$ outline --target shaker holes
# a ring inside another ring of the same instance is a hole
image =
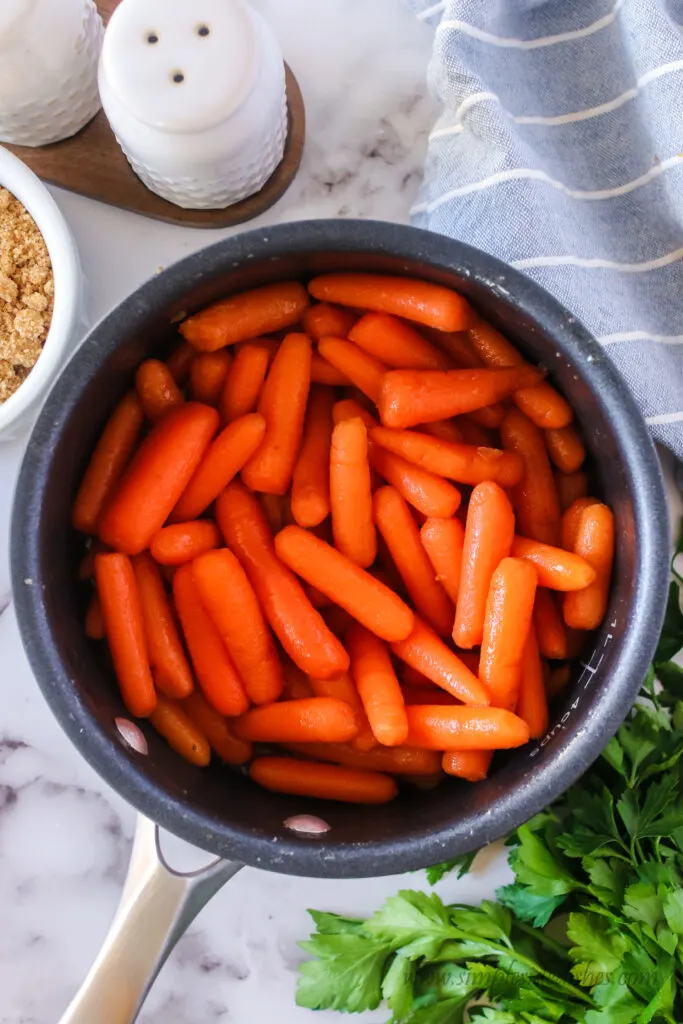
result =
[[[197,34],[202,37],[206,37],[210,34],[210,30],[208,26],[202,25],[197,28]]]
[[[147,36],[147,42],[150,44],[155,44],[159,41],[159,37],[155,32],[150,32]]]
[[[177,84],[182,83],[185,79],[184,75],[181,71],[177,71],[172,74],[172,81]]]

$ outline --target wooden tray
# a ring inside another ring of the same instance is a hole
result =
[[[76,135],[60,142],[37,148],[10,145],[6,147],[21,159],[43,180],[91,198],[163,221],[193,227],[220,228],[236,225],[260,215],[279,199],[291,183],[301,162],[305,135],[305,110],[299,85],[290,68],[286,65],[286,81],[289,121],[288,136],[282,161],[259,192],[226,208],[217,210],[185,210],[157,196],[147,189],[131,169],[110,128],[102,111]],[[106,22],[120,0],[96,0],[103,18]]]

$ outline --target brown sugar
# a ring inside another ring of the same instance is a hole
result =
[[[7,190],[0,186],[0,404],[12,395],[26,378],[37,361],[48,333],[53,311],[54,280],[49,254],[44,240],[33,219],[20,202]]]

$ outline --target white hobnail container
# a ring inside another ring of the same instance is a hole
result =
[[[94,117],[100,107],[97,79],[97,70],[104,29],[102,20],[92,0],[0,0],[0,142],[29,146],[41,146],[72,136]]]
[[[260,190],[282,159],[287,131],[287,119],[284,62],[276,40],[265,20],[242,0],[122,0],[109,22],[101,54],[99,80],[103,108],[118,141],[136,174],[151,191],[176,205],[190,209],[216,209],[226,207]]]

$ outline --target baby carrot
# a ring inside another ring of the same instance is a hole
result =
[[[286,510],[287,497],[260,493],[257,498],[272,533],[274,534],[280,531],[284,525],[289,525],[286,521],[288,518]]]
[[[387,587],[323,541],[299,527],[289,525],[275,537],[275,550],[280,559],[295,572],[324,593],[375,634],[389,641],[404,639],[412,629],[414,617],[407,605]]]
[[[248,709],[249,703],[241,680],[215,625],[203,605],[194,580],[192,563],[178,567],[173,580],[173,592],[174,602],[196,676],[204,696],[214,709],[222,715],[238,716]]]
[[[566,627],[556,601],[555,595],[549,590],[538,587],[534,607],[534,626],[539,648],[543,657],[552,660],[565,660],[568,655],[568,640]]]
[[[195,691],[180,703],[180,707],[204,735],[208,741],[213,752],[226,764],[239,765],[249,762],[253,753],[252,743],[240,738],[233,731],[228,721],[213,708],[198,691]]]
[[[148,547],[152,537],[161,528],[195,472],[218,426],[218,414],[213,408],[197,403],[187,403],[167,414],[161,422],[155,426],[141,445],[103,514],[99,527],[100,539],[110,546],[128,554],[136,554]]]
[[[308,289],[314,298],[347,306],[392,314],[445,331],[460,331],[470,324],[472,313],[467,301],[457,293],[443,286],[412,278],[364,273],[332,273],[315,278],[309,282]]]
[[[156,359],[148,359],[141,363],[136,374],[136,387],[146,418],[155,424],[171,410],[183,404],[184,400],[179,388],[166,364]]]
[[[597,499],[589,497],[576,499],[569,508],[564,511],[561,522],[561,546],[568,551],[574,551],[582,515],[585,509],[597,503]]]
[[[304,426],[303,439],[294,468],[292,480],[291,507],[293,518],[302,527],[316,526],[330,514],[330,451],[332,431],[332,408],[334,396],[330,389],[315,384],[311,389]]]
[[[183,339],[180,339],[174,346],[170,354],[166,360],[166,365],[174,380],[181,389],[186,385],[189,379],[191,364],[196,355],[196,349]]]
[[[315,742],[345,743],[356,738],[358,728],[354,712],[348,704],[338,699],[323,697],[313,697],[271,704],[252,709],[235,722],[235,729],[239,735],[254,742],[278,743]]]
[[[468,649],[478,646],[482,641],[486,602],[492,575],[502,559],[508,556],[513,542],[515,520],[513,511],[505,492],[494,482],[484,482],[474,488],[469,502],[465,531],[459,593],[453,630],[453,638],[457,646]]]
[[[249,343],[240,347],[226,375],[219,403],[222,422],[228,423],[255,411],[270,362],[270,353],[266,347],[257,343]]]
[[[89,534],[96,532],[103,509],[114,491],[123,472],[132,454],[143,426],[144,416],[142,405],[137,392],[131,390],[119,403],[108,421],[96,446],[75,498],[72,513],[72,524],[76,530]]]
[[[440,755],[433,751],[402,746],[393,748],[376,745],[372,750],[361,752],[349,744],[317,743],[286,744],[287,749],[295,753],[321,761],[329,761],[365,771],[376,771],[402,775],[429,776],[439,772],[440,762]]]
[[[401,687],[405,705],[418,705],[429,704],[449,706],[460,705],[462,702],[449,693],[428,682],[426,686],[413,686],[402,683]]]
[[[524,646],[531,626],[537,579],[536,571],[531,563],[518,558],[504,558],[493,573],[487,599],[480,659],[479,678],[490,689],[493,706],[515,710],[521,683]]]
[[[85,623],[85,633],[89,638],[99,640],[105,639],[106,634],[100,599],[96,591],[91,596],[86,612]]]
[[[508,396],[521,386],[537,383],[543,375],[530,366],[503,370],[484,369],[431,371],[393,370],[385,373],[376,399],[382,423],[385,427],[404,428],[431,421],[446,419],[488,406]]]
[[[317,341],[324,337],[336,337],[345,338],[357,320],[357,316],[347,310],[325,303],[317,303],[308,307],[305,311],[302,318],[302,325],[305,332],[312,338]]]
[[[308,677],[307,681],[310,689],[308,695],[333,698],[342,701],[351,707],[354,713],[358,730],[357,737],[351,742],[355,750],[366,751],[372,749],[377,743],[371,727],[354,679],[347,671],[334,679],[316,680]]]
[[[198,520],[165,526],[153,536],[150,546],[150,552],[155,561],[163,565],[177,566],[192,560],[205,552],[221,546],[222,539],[216,523],[206,520]]]
[[[578,471],[584,462],[586,455],[586,450],[578,433],[573,425],[562,428],[545,430],[544,437],[550,458],[556,467],[564,473],[572,473]]]
[[[333,366],[345,374],[353,384],[377,405],[379,397],[381,382],[387,369],[385,364],[349,340],[332,337],[325,337],[320,340],[318,347],[320,354]]]
[[[148,717],[155,708],[157,699],[148,658],[142,612],[136,581],[130,559],[125,555],[111,552],[97,555],[95,559],[95,578],[106,634],[123,700],[129,712],[136,717]]]
[[[374,736],[382,745],[391,747],[404,745],[408,729],[402,691],[392,665],[390,654],[385,643],[356,622],[351,628],[346,638],[347,648],[351,658],[351,669],[354,680]]]
[[[483,364],[468,340],[468,331],[446,332],[423,326],[421,330],[431,342],[445,353],[456,367],[473,369],[481,367]]]
[[[477,782],[486,779],[492,758],[493,752],[486,750],[450,750],[444,752],[442,759],[442,769],[448,775],[461,778],[471,782]]]
[[[420,432],[425,433],[434,437],[453,443],[461,443],[464,439],[461,429],[452,419],[447,419],[419,425]]]
[[[261,757],[254,760],[250,766],[250,775],[253,780],[269,790],[295,795],[362,804],[378,804],[387,802],[397,795],[396,782],[387,776],[367,771],[360,771],[332,764],[325,764],[282,757]]]
[[[589,630],[597,628],[603,620],[607,610],[615,545],[613,512],[605,505],[597,503],[585,509],[581,515],[574,545],[574,552],[583,558],[594,570],[596,574],[595,580],[586,588],[580,592],[565,595],[563,611],[565,621],[572,629]]]
[[[572,552],[568,552],[560,548],[521,537],[515,536],[512,546],[511,554],[517,558],[525,558],[531,561],[537,570],[539,586],[553,590],[566,591],[582,590],[591,584],[596,578],[596,571],[585,559]]]
[[[344,399],[334,403],[332,411],[334,425],[347,419],[360,418],[368,429],[379,426],[378,422],[372,414],[357,402],[353,399]]]
[[[467,414],[472,421],[484,428],[491,430],[495,430],[499,428],[505,416],[505,408],[499,401],[481,408],[472,410]]]
[[[464,528],[458,520],[453,518],[430,518],[421,526],[420,539],[430,561],[437,579],[443,587],[455,609],[457,603],[464,546]]]
[[[565,511],[576,499],[587,496],[588,492],[588,480],[585,472],[579,471],[567,474],[558,471],[554,474],[559,497],[561,510]]]
[[[519,409],[510,409],[501,426],[501,435],[504,447],[519,454],[524,462],[524,475],[514,491],[513,500],[517,514],[519,532],[524,536],[549,544],[559,543],[560,525],[560,511],[559,500],[552,470],[542,432]]]
[[[456,424],[462,436],[460,440],[469,445],[486,448],[496,448],[499,443],[499,438],[496,433],[483,427],[472,418],[470,414],[467,414],[458,418]],[[521,459],[520,461],[520,477],[521,475]]]
[[[259,413],[251,413],[229,423],[213,440],[171,514],[171,520],[175,523],[193,520],[202,514],[259,449],[266,435],[266,419]]]
[[[490,696],[487,688],[464,663],[423,621],[416,617],[414,629],[405,640],[392,644],[392,651],[399,659],[426,676],[429,680],[466,704],[487,706],[490,702]]]
[[[395,368],[431,370],[442,370],[451,368],[453,364],[444,353],[430,344],[413,328],[397,317],[384,313],[368,313],[355,324],[348,334],[349,339],[390,367]]]
[[[311,382],[333,387],[342,386],[350,386],[351,382],[347,375],[338,369],[325,359],[315,350],[312,355],[311,368]]]
[[[241,484],[234,480],[216,502],[217,521],[227,544],[237,556],[244,568],[269,623],[289,657],[301,670],[318,679],[335,677],[349,669],[349,658],[338,638],[327,626],[322,616],[313,606],[293,572],[277,557],[268,523],[256,497]]]
[[[370,464],[375,471],[397,490],[399,494],[423,515],[447,518],[454,515],[460,504],[461,498],[460,492],[452,484],[441,477],[377,445],[371,445],[369,454]]]
[[[180,334],[199,351],[212,351],[265,334],[288,328],[299,321],[308,304],[308,297],[305,289],[299,282],[278,282],[233,295],[226,299],[203,309],[187,319],[180,326]]]
[[[456,750],[460,751],[508,749],[523,745],[530,738],[527,723],[511,712],[501,708],[482,707],[415,705],[406,708],[409,726],[408,745],[433,750]]]
[[[157,687],[168,697],[178,699],[185,697],[194,690],[194,679],[181,642],[171,606],[158,567],[148,553],[143,553],[132,560],[142,614],[149,662],[157,674]]]
[[[166,739],[171,748],[186,760],[198,767],[205,767],[210,763],[211,749],[208,740],[201,730],[180,704],[168,700],[159,696],[156,708],[149,717],[150,722],[157,732]]]
[[[284,682],[281,700],[293,700],[313,697],[314,695],[312,687],[304,673],[299,670],[297,666],[290,662],[286,662],[283,666]],[[320,693],[319,696],[332,696],[332,694],[324,694]]]
[[[334,426],[331,443],[329,469],[330,500],[332,516],[332,527],[335,547],[357,565],[366,568],[374,562],[377,552],[377,542],[374,521],[367,437],[367,430],[360,417],[340,422]]]
[[[494,480],[502,487],[510,487],[519,482],[524,470],[524,463],[518,454],[497,449],[450,442],[415,431],[390,429],[385,427],[374,427],[369,434],[372,442],[436,475],[474,486],[486,480]]]
[[[199,353],[193,361],[190,370],[190,396],[193,401],[202,402],[217,408],[232,361],[232,357],[227,350],[220,350],[216,352]]]
[[[77,576],[80,581],[90,580],[94,578],[94,560],[96,555],[110,549],[97,538],[92,539],[88,548],[80,561],[78,568]]]
[[[539,739],[544,735],[548,727],[549,718],[547,700],[543,676],[543,671],[535,631],[533,627],[529,631],[524,648],[522,659],[521,683],[516,712],[527,724],[531,739]]]
[[[266,419],[266,432],[261,445],[242,470],[242,478],[249,489],[283,495],[289,487],[303,432],[304,420],[310,385],[311,341],[305,334],[289,334],[282,342],[274,359],[260,395],[258,411]]]

